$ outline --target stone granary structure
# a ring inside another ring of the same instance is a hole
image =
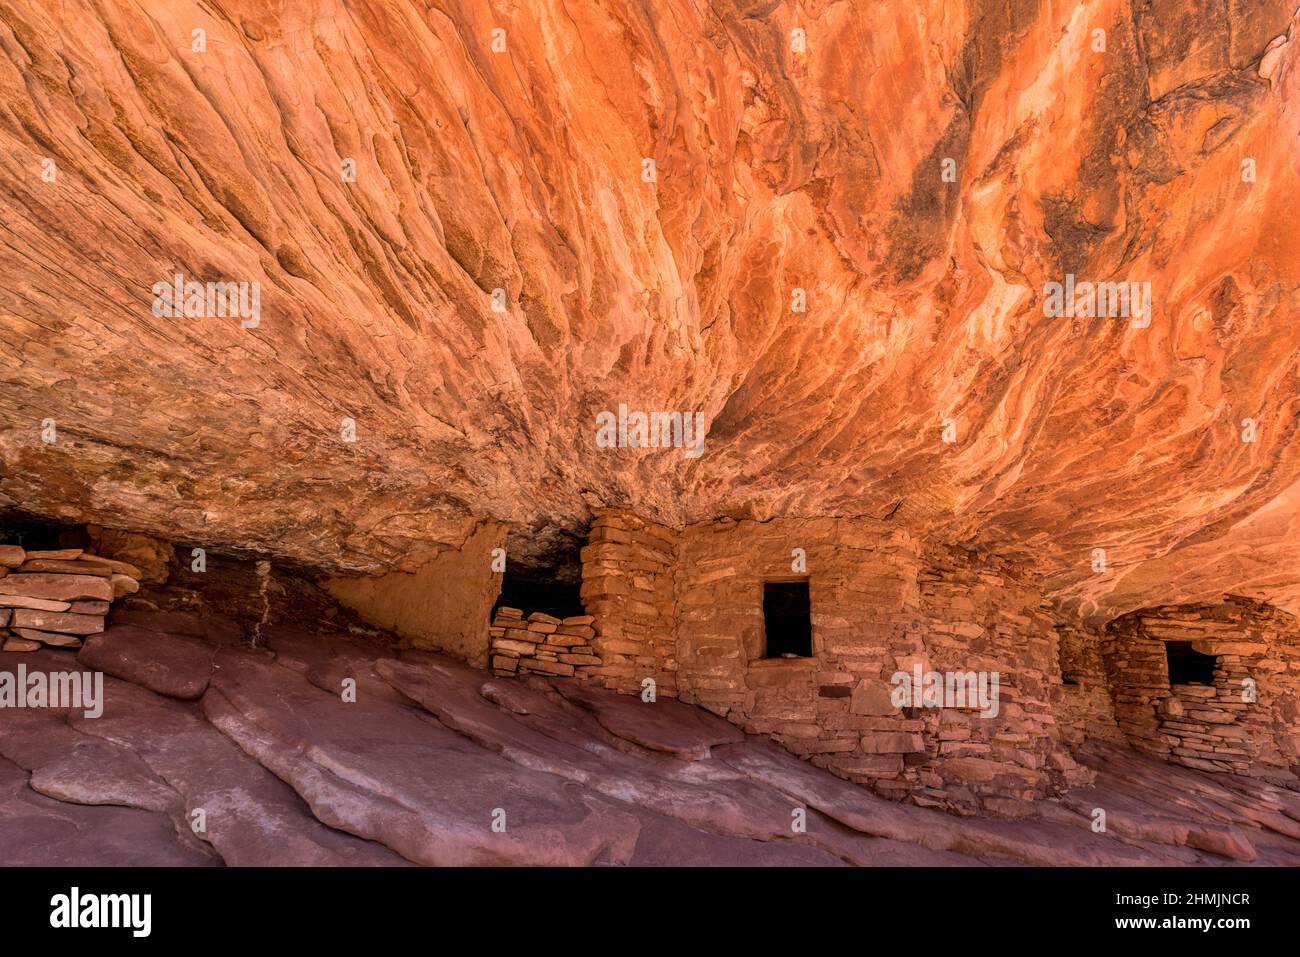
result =
[[[581,605],[568,617],[498,605],[489,625],[496,575],[486,554],[444,556],[440,574],[485,579],[479,611],[450,643],[441,630],[411,635],[419,646],[451,651],[502,676],[533,674],[573,678],[623,693],[663,695],[702,706],[750,732],[771,736],[796,755],[884,795],[964,813],[1025,814],[1031,802],[1092,780],[1071,756],[1087,739],[1124,743],[1187,767],[1259,776],[1286,786],[1300,786],[1300,621],[1265,603],[1226,595],[1221,603],[1143,609],[1095,629],[1070,620],[1045,595],[1041,576],[1029,567],[956,548],[927,546],[887,521],[838,519],[707,522],[672,530],[625,510],[598,510],[581,557]],[[898,692],[915,686],[916,674],[943,676],[949,698],[907,700]],[[378,624],[394,627],[373,591],[353,607]],[[783,588],[806,596],[792,616],[772,599]],[[975,690],[994,675],[996,708]],[[971,692],[961,701],[950,700],[954,678]],[[353,592],[346,579],[332,587],[346,603]],[[1201,672],[1187,670],[1191,658],[1203,659]],[[782,644],[795,631],[803,644]]]
[[[232,819],[196,844],[172,825],[233,787],[294,838],[302,860],[531,863],[672,862],[694,838],[739,861],[778,853],[794,800],[857,834],[935,852],[1032,862],[1115,860],[1115,840],[1140,861],[1292,861],[1300,832],[1300,244],[1292,211],[1300,183],[1300,16],[1294,0],[922,0],[910,4],[553,0],[517,5],[394,2],[55,4],[19,0],[0,14],[0,676],[29,661],[109,676],[103,719],[0,714],[0,812],[83,826],[94,808],[170,862],[256,860],[255,822]],[[475,831],[479,804],[510,788],[531,798],[528,836],[494,842]],[[799,859],[879,862],[826,830]],[[1113,799],[1111,837],[1092,837],[1089,815]],[[346,767],[360,797],[327,776]]]

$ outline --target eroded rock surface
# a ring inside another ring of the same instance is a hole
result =
[[[1294,0],[1110,0],[1089,5],[988,0],[764,5],[541,0],[502,11],[478,4],[379,3],[95,5],[22,1],[0,14],[0,198],[6,245],[0,260],[1,504],[339,572],[413,571],[491,517],[531,530],[523,551],[584,523],[591,505],[634,506],[666,524],[733,516],[885,516],[924,535],[1022,555],[1047,574],[1052,595],[1086,602],[1101,619],[1143,605],[1248,594],[1300,611],[1300,446],[1295,442],[1300,268],[1294,219],[1299,78]],[[625,403],[634,410],[700,411],[708,422],[705,451],[597,448],[594,415]],[[1067,277],[1151,283],[1152,322],[1044,316],[1044,286]],[[259,318],[153,315],[154,285],[180,274],[191,281],[260,283]],[[1089,554],[1106,547],[1111,575],[1091,574]]]
[[[169,635],[127,625],[116,625],[86,641],[78,654],[78,661],[84,668],[102,671],[167,696],[187,700],[197,700],[207,688],[211,674],[214,649],[196,640],[179,635]]]

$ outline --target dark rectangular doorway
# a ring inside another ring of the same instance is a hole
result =
[[[763,605],[765,640],[764,658],[810,657],[812,653],[809,584],[806,580],[793,582],[765,582],[763,586]]]

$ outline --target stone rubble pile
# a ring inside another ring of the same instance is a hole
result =
[[[80,648],[83,638],[104,632],[106,616],[113,600],[138,590],[142,572],[132,564],[101,557],[75,548],[29,552],[17,545],[0,545],[0,648],[6,652],[31,652],[46,646],[74,649]]]
[[[491,667],[495,674],[501,676],[531,673],[567,677],[574,676],[580,669],[601,664],[603,660],[593,653],[590,642],[596,635],[593,616],[587,615],[559,618],[540,612],[534,612],[525,618],[522,610],[508,607],[497,608],[490,630]]]

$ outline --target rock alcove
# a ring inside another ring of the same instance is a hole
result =
[[[105,676],[106,712],[0,710],[0,815],[96,827],[95,859],[110,862],[499,863],[840,862],[1294,863],[1300,818],[1300,445],[1296,444],[1300,285],[1294,214],[1300,87],[1293,0],[1122,1],[1090,7],[981,0],[893,4],[535,3],[504,11],[410,3],[208,6],[184,0],[158,7],[17,3],[0,12],[0,355],[1,675],[36,667]],[[897,675],[997,676],[997,708],[899,703]],[[609,424],[677,415],[692,441],[607,442]],[[1142,290],[1142,308],[1072,309],[1062,295],[1108,282]],[[779,588],[795,583],[808,631],[773,655]],[[479,806],[503,792],[526,795],[508,837],[475,828]],[[1087,814],[1102,799],[1124,808],[1099,838]],[[791,801],[815,811],[806,836],[789,835]],[[10,827],[6,861],[37,853]],[[212,824],[198,837],[185,821],[198,808]]]

